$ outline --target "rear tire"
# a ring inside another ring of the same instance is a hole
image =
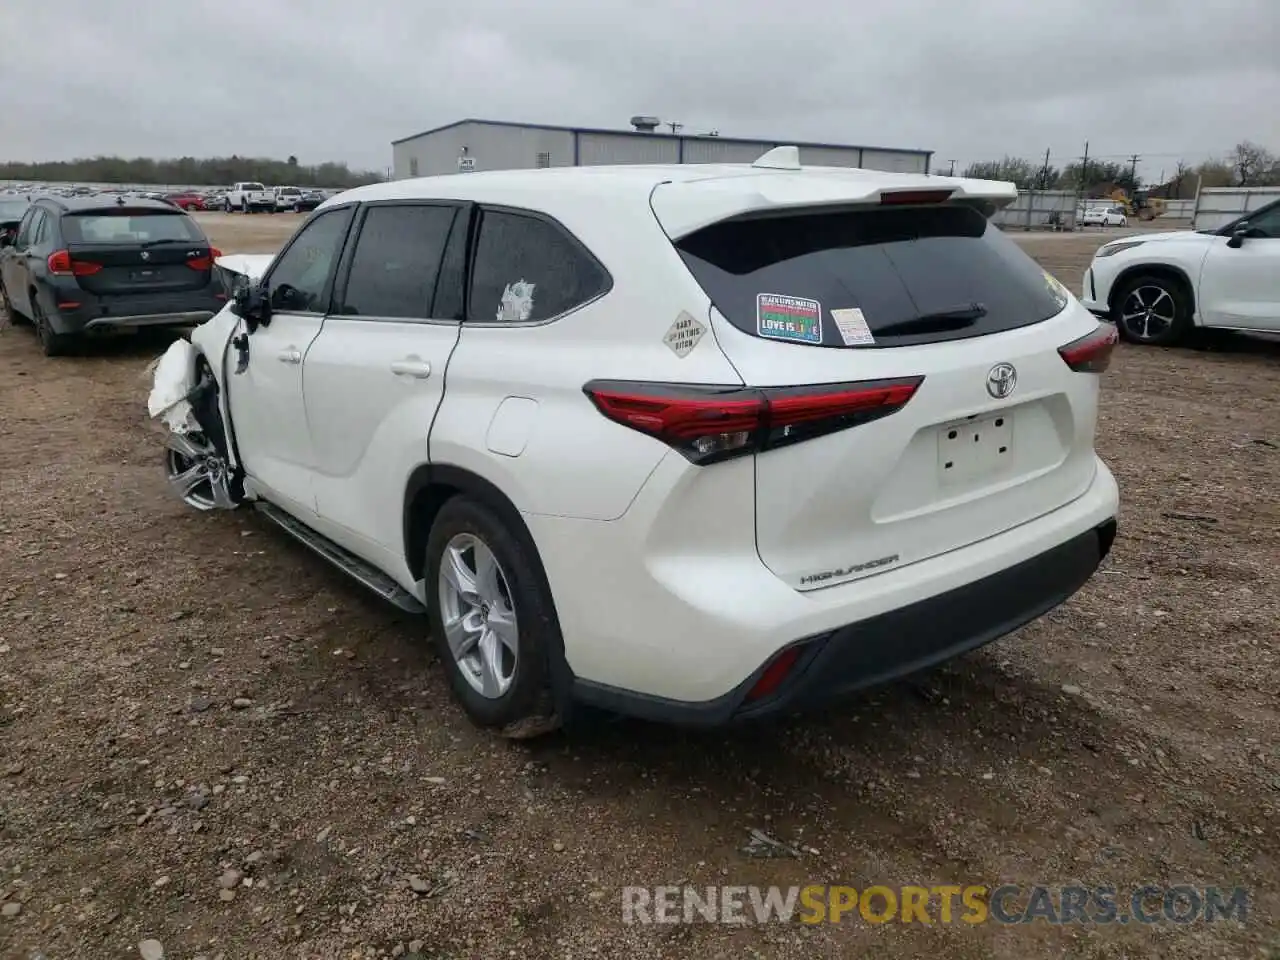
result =
[[[454,695],[473,722],[482,727],[501,727],[504,735],[522,739],[544,734],[559,727],[550,686],[550,659],[562,642],[552,600],[531,550],[488,506],[460,495],[448,501],[438,513],[427,540],[425,563],[430,629]]]
[[[33,290],[31,297],[32,320],[45,357],[57,357],[69,355],[76,345],[76,338],[71,335],[58,333],[54,331],[48,318],[39,304]]]
[[[1184,340],[1192,329],[1192,302],[1188,292],[1182,283],[1161,275],[1141,275],[1126,281],[1113,297],[1111,315],[1120,336],[1131,343],[1158,346],[1171,346]]]

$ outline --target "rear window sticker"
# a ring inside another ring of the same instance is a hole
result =
[[[841,309],[832,309],[831,313],[844,344],[848,346],[874,344],[874,337],[865,319],[863,312],[858,308],[845,308]]]
[[[687,356],[696,346],[706,331],[706,327],[686,311],[681,311],[663,338],[666,345],[681,359]]]
[[[533,309],[535,284],[522,280],[506,285],[499,307],[496,318],[497,322],[523,322],[529,320]]]
[[[1042,271],[1047,288],[1050,294],[1058,305],[1060,309],[1065,307],[1069,301],[1069,293],[1060,281],[1047,271]]]
[[[761,293],[757,297],[757,334],[762,337],[803,343],[822,344],[821,306],[817,300]]]

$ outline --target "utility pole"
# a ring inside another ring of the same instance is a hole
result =
[[[1045,190],[1049,189],[1048,177],[1050,157],[1050,148],[1046,149],[1044,162],[1039,180],[1040,189]]]
[[[1086,139],[1084,146],[1084,150],[1083,155],[1080,159],[1081,163],[1077,184],[1075,210],[1078,211],[1081,204],[1082,195],[1085,188],[1085,181],[1087,174],[1089,143]],[[1075,222],[1075,214],[1073,211],[1073,218],[1072,223],[1074,228]]]
[[[669,126],[673,135],[677,133],[677,132],[685,125],[679,122],[670,122],[670,121],[665,124]]]
[[[1133,191],[1136,193],[1137,188],[1136,167],[1137,162],[1142,159],[1139,155],[1135,154],[1130,156],[1131,170],[1131,183]]]
[[[956,160],[951,158],[948,162],[949,162],[950,166],[948,176],[954,176],[955,172]]]

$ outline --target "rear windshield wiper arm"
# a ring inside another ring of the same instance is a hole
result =
[[[986,306],[976,301],[968,304],[945,310],[925,314],[877,328],[874,333],[878,336],[887,335],[934,332],[961,329],[972,324],[988,314]]]

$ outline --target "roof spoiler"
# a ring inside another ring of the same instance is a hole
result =
[[[914,204],[960,200],[983,200],[998,209],[1009,205],[1019,195],[1015,185],[1008,182],[916,174],[895,173],[844,167],[801,167],[798,146],[781,146],[771,149],[749,166],[738,167],[739,172],[657,185],[651,196],[651,208],[667,235],[674,241],[712,224],[732,217],[761,212],[860,205]]]

